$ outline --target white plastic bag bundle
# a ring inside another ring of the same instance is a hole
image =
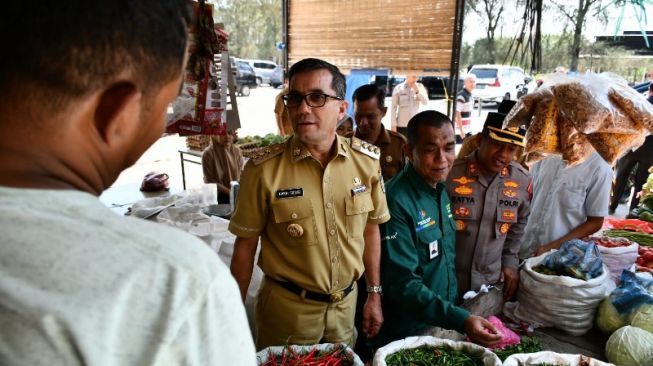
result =
[[[288,345],[295,352],[301,354],[306,354],[315,349],[319,352],[329,352],[334,351],[336,347],[344,347],[346,353],[352,361],[352,365],[357,366],[364,366],[364,364],[351,348],[344,344],[322,343],[324,344],[310,345]],[[287,347],[282,346],[272,346],[262,350],[257,353],[257,357],[258,365],[262,365],[269,361],[271,357],[282,354]]]
[[[386,357],[404,349],[412,349],[424,346],[429,346],[434,347],[445,346],[455,350],[460,350],[471,356],[482,358],[484,366],[499,366],[502,364],[500,360],[494,353],[483,347],[469,342],[455,341],[427,336],[421,336],[419,337],[410,337],[392,342],[377,350],[374,356],[373,362],[373,366],[387,366]]]
[[[503,366],[534,366],[544,364],[578,366],[581,360],[581,355],[567,354],[563,354],[547,351],[542,351],[542,352],[523,354],[514,354],[510,356],[503,362]],[[589,366],[609,366],[614,364],[607,363],[587,357],[589,360]]]
[[[613,248],[597,245],[598,248],[604,263],[607,267],[610,273],[610,277],[615,283],[619,284],[619,279],[624,269],[630,268],[635,262],[638,256],[639,245],[636,243],[631,243],[630,245],[621,247],[613,247]]]
[[[607,267],[603,265],[603,273],[597,277],[586,281],[566,276],[547,275],[536,272],[531,269],[543,261],[550,252],[527,260],[520,274],[520,283],[517,295],[517,302],[512,309],[509,315],[518,319],[541,327],[555,327],[575,336],[583,335],[592,328],[595,314],[600,303],[609,293],[612,281],[610,279]]]

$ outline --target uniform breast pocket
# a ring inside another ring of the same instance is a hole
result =
[[[437,258],[440,256],[442,236],[441,231],[436,227],[433,226],[417,232],[418,244],[417,248],[419,257],[421,262],[427,262]]]
[[[346,214],[347,235],[348,241],[363,243],[363,234],[367,221],[368,213],[374,209],[374,207],[370,191],[350,197],[347,197],[345,202]]]
[[[277,202],[271,205],[276,228],[286,244],[291,246],[304,245],[313,245],[317,242],[316,237],[316,223],[312,206],[310,200],[306,199],[288,199],[290,200]]]
[[[399,106],[401,107],[405,107],[409,106],[410,102],[410,97],[408,93],[404,93],[406,94],[399,94]]]

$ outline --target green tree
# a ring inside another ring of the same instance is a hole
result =
[[[486,49],[488,63],[495,63],[497,59],[496,55],[495,32],[502,18],[506,1],[502,0],[467,0],[465,8],[466,12],[473,11],[479,15],[485,27],[486,35],[484,44]]]
[[[235,57],[246,58],[273,59],[278,62],[281,55],[276,48],[276,43],[282,39],[282,19],[281,0],[213,0],[214,8],[214,18],[217,23],[223,23],[229,36],[229,53]]]

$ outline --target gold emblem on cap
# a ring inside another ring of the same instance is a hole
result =
[[[290,237],[294,238],[298,238],[302,236],[304,232],[303,227],[298,224],[294,223],[289,225],[288,224],[287,231]]]
[[[361,179],[359,177],[355,177],[353,180],[353,184],[356,185],[360,185],[361,183]]]
[[[519,131],[519,127],[508,127],[507,130],[512,132],[517,133]]]

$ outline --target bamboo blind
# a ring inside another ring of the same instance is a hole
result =
[[[315,57],[326,60],[338,66],[342,71],[347,72],[351,69],[368,68],[389,68],[396,74],[425,74],[429,71],[446,71],[450,69],[451,63],[456,6],[456,0],[289,0],[288,33],[288,53],[289,65],[304,58]]]

